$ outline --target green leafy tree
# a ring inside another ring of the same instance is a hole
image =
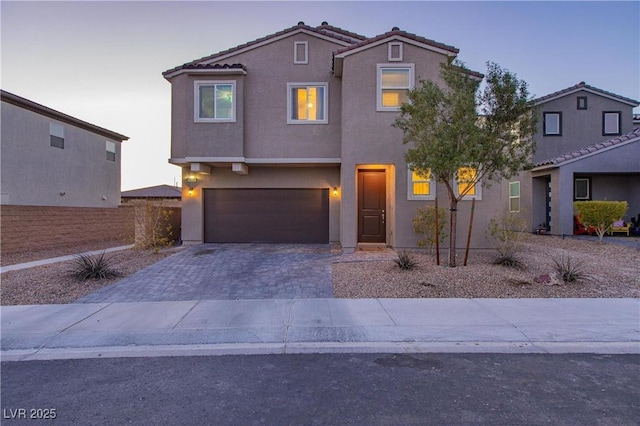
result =
[[[458,202],[482,183],[488,187],[492,181],[511,177],[527,166],[534,149],[535,115],[526,82],[520,80],[513,74],[493,63],[487,63],[488,70],[483,90],[480,83],[482,76],[468,70],[459,61],[451,61],[441,65],[441,83],[423,79],[417,87],[409,92],[409,102],[402,105],[400,117],[393,124],[404,132],[403,143],[413,145],[408,151],[405,158],[411,169],[422,174],[432,173],[437,181],[444,184],[448,193],[450,213],[449,252],[449,266],[455,266],[457,211]],[[464,185],[460,185],[457,190],[454,182],[460,169],[475,171],[466,175]]]
[[[627,201],[574,201],[574,209],[581,217],[581,222],[586,226],[593,226],[595,229],[600,241],[602,241],[604,235],[612,226],[614,222],[622,219],[628,208]]]

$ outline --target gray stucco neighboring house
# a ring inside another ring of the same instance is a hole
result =
[[[556,235],[569,235],[573,233],[574,221],[573,200],[626,200],[629,204],[629,216],[640,212],[640,159],[638,141],[638,132],[632,109],[639,105],[638,101],[581,82],[573,86],[535,99],[539,119],[536,137],[536,151],[532,159],[533,169],[522,173],[503,187],[503,194],[513,195],[514,189],[518,188],[518,209],[511,209],[512,212],[519,212],[531,225],[532,230],[544,230]]]
[[[404,158],[408,146],[402,144],[402,132],[392,125],[407,94],[422,78],[440,81],[440,64],[458,55],[458,48],[397,29],[372,37],[367,37],[324,23],[315,27],[300,23],[292,27],[230,49],[179,66],[162,73],[171,84],[172,102],[171,163],[183,168],[182,237],[185,243],[212,242],[284,242],[339,243],[346,252],[368,242],[399,248],[417,247],[418,236],[413,232],[412,223],[417,207],[433,205],[436,195],[446,204],[446,189],[428,178],[410,172]],[[489,220],[497,213],[496,206],[507,206],[499,187],[486,188],[479,185],[470,196],[459,204],[459,224],[468,224],[472,197],[477,199],[472,241],[475,248],[491,246],[485,232]],[[459,231],[458,245],[463,246],[467,234]],[[471,72],[475,78],[482,79],[482,74]]]
[[[533,181],[534,199],[547,197],[545,185],[538,181],[550,179],[550,197],[552,201],[551,214],[551,223],[559,223],[558,234],[573,234],[573,200],[595,200],[628,201],[629,210],[625,217],[628,222],[630,217],[640,213],[640,127],[629,133],[552,158],[538,162],[531,171]],[[541,211],[533,211],[534,215],[544,214],[542,205],[538,204],[537,208]]]
[[[1,120],[2,124],[1,143],[1,191],[0,204],[7,205],[83,207],[117,207],[120,203],[121,143],[128,137],[52,109],[6,91],[1,90]]]

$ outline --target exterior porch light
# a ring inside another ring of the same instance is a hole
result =
[[[198,180],[194,175],[190,175],[185,181],[186,186],[189,188],[188,193],[189,195],[193,195],[194,188],[197,186]]]
[[[337,187],[333,187],[333,188],[332,192],[334,197],[337,197],[338,195],[338,191]]]

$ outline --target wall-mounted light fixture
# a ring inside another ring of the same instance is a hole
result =
[[[332,189],[333,196],[338,196],[338,191],[337,187],[333,187],[333,191]]]
[[[189,188],[188,193],[189,195],[193,195],[194,188],[197,186],[198,180],[194,175],[190,175],[185,181],[186,186]]]

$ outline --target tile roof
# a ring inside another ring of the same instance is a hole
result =
[[[353,43],[353,38],[365,37],[338,28],[327,25],[316,28],[307,25],[301,21],[296,25],[291,27],[260,38],[202,58],[186,63],[163,72],[163,77],[180,70],[200,64],[204,62],[210,62],[216,59],[253,46],[285,35],[300,30],[304,30],[318,34],[326,37],[330,37],[342,43]]]
[[[633,114],[632,119],[633,122],[640,122],[640,114]]]
[[[236,69],[247,70],[243,64],[217,64],[195,63],[189,63],[183,65],[180,69],[211,69],[215,70],[230,69]]]
[[[168,185],[158,185],[149,187],[135,189],[121,192],[121,197],[124,198],[181,198],[182,194],[181,188]]]
[[[538,167],[552,165],[560,165],[570,160],[577,159],[584,156],[627,142],[634,139],[640,139],[640,127],[631,132],[593,145],[588,146],[572,152],[561,155],[557,157],[539,162],[534,165],[534,167]]]
[[[336,51],[334,55],[340,55],[349,51],[360,48],[369,44],[372,44],[389,37],[396,36],[400,36],[425,44],[445,50],[449,51],[456,54],[460,51],[453,46],[448,45],[410,33],[403,31],[396,27],[395,27],[390,31],[379,35],[372,38],[368,38],[354,45],[345,47]]]
[[[633,104],[636,106],[640,104],[638,101],[618,95],[614,93],[603,90],[593,86],[586,84],[583,80],[581,82],[575,85],[565,89],[534,99],[534,104],[540,104],[565,95],[584,89],[599,93],[606,96],[615,98],[620,100],[624,102]]]
[[[337,33],[352,39],[356,42],[365,40],[369,37],[345,30],[341,28],[330,25],[325,21],[319,26],[315,28],[324,33]],[[330,35],[332,34],[327,34]]]

